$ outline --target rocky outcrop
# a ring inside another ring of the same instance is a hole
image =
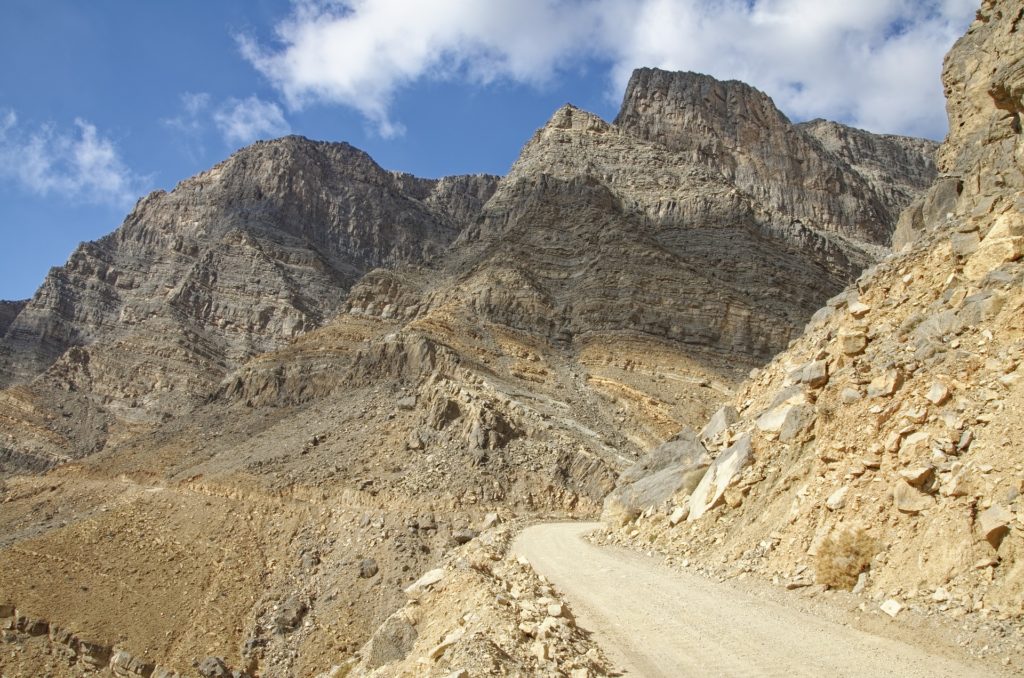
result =
[[[346,144],[315,143],[296,136],[249,146],[207,172],[182,182],[171,193],[157,192],[141,200],[116,233],[78,248],[63,267],[52,270],[35,296],[7,326],[2,345],[8,353],[0,373],[0,384],[23,382],[42,371],[69,347],[140,333],[161,334],[169,325],[188,335],[186,349],[217,362],[233,363],[254,353],[269,350],[321,324],[338,310],[347,289],[369,269],[406,262],[421,262],[445,250],[466,223],[472,221],[496,184],[494,176],[457,177],[441,181],[421,180],[384,171],[365,154]]]
[[[905,204],[907,196],[901,196],[902,204],[891,204],[894,196],[882,182],[870,181],[858,169],[884,164],[885,160],[897,160],[896,171],[903,181],[922,189],[935,177],[928,169],[931,149],[928,144],[906,144],[878,139],[859,131],[836,134],[838,127],[826,131],[821,125],[793,126],[767,95],[737,80],[722,82],[704,75],[645,68],[634,71],[615,125],[641,138],[657,143],[721,175],[754,200],[765,219],[781,229],[798,220],[814,228],[864,242],[883,245],[888,243],[896,216]]]
[[[0,301],[0,336],[6,333],[7,329],[20,312],[22,311],[28,302],[26,301]]]

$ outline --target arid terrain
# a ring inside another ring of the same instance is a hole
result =
[[[977,19],[944,62],[950,131],[945,143],[875,134],[820,120],[793,125],[765,94],[743,83],[653,69],[635,71],[612,123],[567,104],[528,140],[508,174],[424,179],[385,170],[350,145],[289,137],[252,145],[173,189],[144,197],[113,234],[79,247],[30,300],[0,303],[0,676],[458,676],[749,675],[858,675],[860,655],[900,675],[999,675],[1024,670],[1024,465],[1021,450],[1024,276],[1024,51],[1021,0],[983,1]],[[665,649],[642,629],[615,628],[613,595],[650,597],[651,628],[690,636]],[[762,620],[755,633],[764,653],[722,647],[748,603],[790,621]],[[602,518],[590,544],[533,523]],[[686,628],[675,627],[688,594],[703,607]],[[642,587],[613,591],[624,576]]]

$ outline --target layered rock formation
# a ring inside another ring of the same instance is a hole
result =
[[[422,261],[446,248],[489,198],[497,180],[493,176],[457,177],[438,182],[385,172],[364,153],[346,144],[315,143],[296,136],[275,141],[256,143],[211,170],[181,183],[171,193],[157,192],[141,200],[116,233],[78,248],[63,267],[52,270],[34,297],[5,328],[0,386],[23,383],[43,371],[70,347],[139,334],[176,336],[196,358],[228,364],[274,347],[321,324],[336,313],[349,286],[374,267]]]
[[[973,25],[947,56],[944,75],[951,131],[939,154],[942,177],[903,217],[908,250],[879,264],[818,312],[802,337],[749,380],[703,431],[703,447],[715,458],[700,484],[684,483],[679,469],[658,502],[637,501],[636,483],[657,478],[649,473],[627,474],[608,504],[608,521],[628,526],[611,538],[658,549],[704,573],[725,577],[760,575],[789,590],[817,592],[852,589],[848,597],[831,596],[848,609],[860,609],[866,619],[895,617],[952,633],[975,654],[1020,672],[1024,592],[1024,475],[1019,444],[1024,397],[1024,293],[1024,138],[1018,118],[1024,104],[1024,43],[1020,39],[1024,2],[984,2]]]
[[[638,71],[615,125],[567,105],[529,141],[508,176],[427,180],[385,172],[355,148],[291,138],[255,145],[165,194],[144,198],[116,233],[80,248],[9,324],[4,341],[6,390],[0,392],[0,461],[6,470],[54,470],[10,479],[0,507],[0,587],[22,613],[72,631],[72,636],[156,665],[182,668],[210,653],[222,664],[275,675],[311,675],[350,653],[405,602],[403,590],[446,553],[449,568],[473,567],[488,587],[523,578],[513,563],[465,562],[456,547],[473,539],[487,512],[594,516],[622,468],[657,442],[706,418],[748,370],[791,342],[812,312],[884,251],[896,210],[930,171],[928,143],[878,138],[841,127],[793,126],[755,89],[693,74]],[[479,650],[518,670],[541,670],[551,658],[507,648],[514,633]],[[584,654],[589,646],[571,627],[558,627],[546,647]],[[597,671],[601,663],[576,656],[556,658],[564,669]],[[28,570],[55,583],[45,591],[28,585]],[[371,647],[360,668],[383,672]],[[406,653],[426,642],[397,638]],[[149,582],[182,581],[179,592]]]

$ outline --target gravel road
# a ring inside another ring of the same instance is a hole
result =
[[[740,676],[746,677],[899,676],[926,678],[992,676],[992,670],[951,660],[913,645],[873,635],[800,611],[775,601],[761,599],[698,576],[672,570],[642,555],[623,549],[596,546],[581,538],[598,523],[558,523],[531,526],[518,537],[513,548],[564,593],[581,627],[593,632],[597,641],[616,665],[629,677]]]

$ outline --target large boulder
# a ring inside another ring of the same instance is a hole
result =
[[[710,456],[693,431],[685,429],[670,440],[652,450],[621,474],[614,490],[606,497],[602,519],[614,525],[623,525],[647,510],[661,507],[676,494],[688,494],[697,485],[711,461]]]
[[[721,453],[714,463],[703,475],[692,495],[690,503],[689,521],[697,520],[709,510],[722,503],[726,490],[733,480],[750,461],[752,452],[750,434],[745,434],[738,441]]]

